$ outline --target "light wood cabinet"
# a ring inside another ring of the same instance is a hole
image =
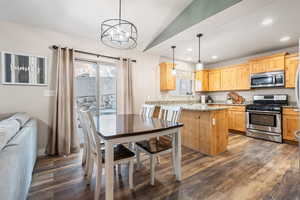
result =
[[[277,56],[273,57],[268,60],[268,65],[266,66],[266,70],[267,72],[271,71],[275,71],[284,70],[285,64],[285,57],[286,53],[282,54],[281,54]]]
[[[249,90],[250,88],[250,69],[249,64],[240,64],[238,65],[230,66],[222,68],[215,70],[211,70],[208,72],[209,82],[209,87],[208,91],[223,91],[244,90]]]
[[[160,90],[163,91],[176,90],[176,76],[172,75],[173,64],[171,63],[163,62],[165,63],[160,63]]]
[[[285,87],[288,88],[294,88],[295,86],[295,81],[296,73],[299,63],[299,58],[298,54],[292,54],[285,57]]]
[[[285,57],[286,53],[278,53],[280,54],[276,54],[269,56],[268,56],[252,59],[250,61],[251,70],[251,74],[261,73],[266,72],[275,71],[284,70],[285,64]]]
[[[224,107],[229,107],[228,110],[228,119],[227,117],[228,125],[228,129],[235,130],[242,132],[246,132],[246,110],[245,106],[233,106],[221,104],[212,104],[208,106],[210,106],[214,107],[219,106]]]
[[[236,85],[235,89],[238,90],[249,90],[250,88],[250,69],[249,64],[242,64],[237,67],[236,68],[236,75],[235,79],[236,81]]]
[[[229,68],[222,69],[221,72],[221,90],[225,91],[228,90],[234,90],[236,87],[236,79],[237,79],[236,75],[236,71],[237,71],[235,67],[227,67]]]
[[[182,145],[198,151],[204,154],[211,155],[216,155],[222,152],[226,151],[228,143],[228,127],[227,114],[228,116],[227,110],[211,111],[203,111],[183,110],[181,116],[180,120],[184,125],[182,128]]]
[[[295,134],[296,130],[297,132],[300,128],[300,122],[299,111],[298,111],[295,109],[288,108],[284,108],[283,113],[283,139],[293,141],[297,141],[297,140],[294,134]]]
[[[235,130],[243,132],[247,131],[246,130],[246,119],[245,106],[232,106],[232,107],[228,109],[228,115],[229,125],[229,129]]]
[[[198,92],[209,91],[209,74],[207,70],[203,70],[199,71],[196,71],[195,76],[195,91]]]
[[[262,73],[266,71],[265,67],[265,63],[260,61],[254,61],[250,63],[251,67],[251,73],[253,74],[258,73]]]
[[[217,91],[221,90],[221,74],[220,70],[212,70],[210,71],[209,72],[209,91]]]

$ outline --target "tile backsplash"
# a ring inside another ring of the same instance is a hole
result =
[[[261,94],[288,94],[289,102],[294,102],[296,101],[295,96],[295,91],[294,89],[278,88],[266,88],[262,89],[253,89],[249,91],[234,91],[243,97],[245,98],[246,102],[251,102],[254,95]],[[204,94],[211,96],[215,103],[216,102],[222,102],[226,101],[227,94],[231,91],[226,91],[228,92],[212,92],[206,93]]]

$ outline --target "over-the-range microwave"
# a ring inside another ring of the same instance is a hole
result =
[[[275,72],[269,72],[256,74],[252,74],[250,78],[251,78],[251,88],[255,88],[274,87],[283,87],[285,84],[285,76],[284,71],[277,71]]]

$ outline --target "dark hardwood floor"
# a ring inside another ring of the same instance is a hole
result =
[[[286,144],[279,144],[250,138],[240,135],[230,135],[228,151],[218,156],[213,157],[205,155],[183,147],[182,166],[182,171],[183,179],[181,183],[175,181],[170,163],[170,156],[166,155],[161,158],[161,163],[157,168],[157,175],[155,187],[150,186],[149,162],[145,160],[144,167],[139,171],[134,173],[134,179],[135,189],[130,192],[128,184],[128,170],[126,165],[122,166],[121,173],[115,176],[115,199],[119,200],[130,199],[141,199],[196,200],[200,199],[217,200],[255,200],[259,199],[268,200],[300,200],[300,173],[298,159],[299,159],[297,146]],[[34,172],[33,179],[28,198],[37,200],[52,199],[74,200],[79,199],[86,200],[93,199],[94,182],[91,186],[86,186],[81,163],[81,154],[74,154],[70,156],[61,158],[53,158],[46,157],[38,159]],[[104,181],[103,179],[101,195],[101,199],[104,199]]]

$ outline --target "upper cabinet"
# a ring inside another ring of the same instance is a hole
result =
[[[47,85],[47,60],[45,57],[37,56],[24,55],[20,54],[15,54],[3,52],[1,57],[2,63],[2,83],[4,84],[39,85]]]
[[[198,92],[228,91],[239,90],[250,90],[250,74],[261,73],[275,71],[285,71],[285,84],[286,88],[295,88],[295,78],[296,72],[299,62],[298,54],[294,54],[288,55],[285,53],[280,53],[274,55],[257,58],[249,60],[249,62],[241,64],[216,68],[216,69],[196,71],[195,74],[195,91]],[[160,87],[162,91],[167,90],[176,90],[176,77],[171,74],[172,67],[172,63],[160,63],[160,72],[161,80]]]
[[[196,92],[200,92],[209,91],[209,77],[208,70],[202,70],[200,71],[196,71],[195,76],[195,90]]]
[[[238,64],[240,65],[235,65],[221,68],[216,70],[213,70],[209,72],[209,91],[222,91],[243,90],[249,90],[250,88],[250,74],[249,65],[247,64]]]
[[[299,63],[299,58],[298,54],[290,54],[292,55],[287,55],[285,58],[285,84],[286,88],[294,88],[295,86],[295,79],[296,73]]]
[[[235,67],[230,67],[222,69],[221,70],[221,90],[232,90],[236,88],[236,73],[237,71]]]
[[[221,89],[221,71],[219,70],[210,70],[208,74],[209,74],[209,91],[220,91]]]
[[[165,63],[160,63],[160,90],[163,91],[176,90],[176,75],[175,77],[172,73],[173,64],[171,63],[163,62]]]
[[[268,56],[252,59],[250,61],[251,70],[251,74],[267,72],[274,71],[284,70],[285,66],[285,57],[286,53],[279,53],[281,54],[277,54],[269,56]]]
[[[241,64],[236,67],[236,78],[235,76],[236,85],[235,89],[238,90],[249,90],[250,88],[250,68],[249,64]]]

